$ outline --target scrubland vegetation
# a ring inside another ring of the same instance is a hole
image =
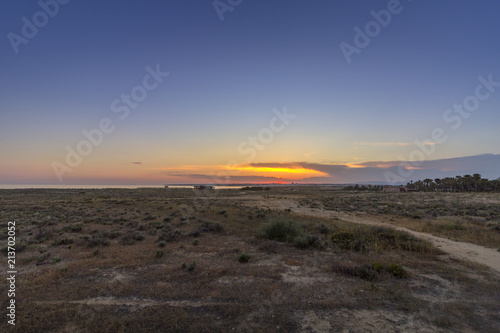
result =
[[[261,332],[342,331],[363,332],[368,330],[390,332],[413,331],[442,332],[470,331],[495,332],[500,325],[500,273],[474,263],[456,260],[428,242],[402,231],[391,229],[391,223],[447,237],[500,248],[499,213],[499,194],[492,193],[361,193],[312,187],[273,187],[265,190],[219,190],[201,194],[189,189],[25,190],[0,190],[0,212],[2,249],[5,243],[7,221],[15,220],[18,227],[18,324],[12,331],[25,332],[159,332],[163,331],[180,332]],[[364,225],[337,218],[314,216],[295,212],[287,204],[293,202],[306,210],[370,216],[386,222],[387,226]],[[265,208],[272,202],[281,202],[275,208]]]

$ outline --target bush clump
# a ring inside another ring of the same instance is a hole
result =
[[[260,233],[260,237],[272,240],[292,242],[295,238],[301,234],[301,228],[299,224],[295,221],[287,218],[280,217],[272,219],[261,227]]]
[[[334,233],[331,237],[331,241],[341,249],[352,250],[360,252],[367,252],[372,249],[379,250],[385,250],[398,249],[413,252],[429,253],[436,251],[429,243],[419,239],[408,233],[385,227],[371,226],[367,227],[360,227],[353,231],[344,231]]]
[[[238,256],[238,261],[242,263],[245,263],[249,261],[251,256],[248,254],[244,252],[242,253]]]
[[[401,278],[406,278],[408,274],[407,273],[407,272],[400,264],[392,263],[387,267],[387,269],[390,273],[396,277]]]
[[[298,236],[293,239],[293,243],[295,247],[303,249],[310,248],[317,248],[322,249],[324,248],[324,244],[322,243],[318,237],[308,234],[303,234]]]
[[[74,240],[69,238],[65,238],[61,239],[53,241],[52,246],[69,245],[74,243]]]
[[[221,224],[214,222],[203,222],[201,226],[201,231],[206,232],[221,232],[225,229],[224,228]]]
[[[354,269],[354,275],[362,279],[370,281],[374,281],[378,278],[379,274],[372,266],[373,265],[366,264],[364,265],[356,266]]]

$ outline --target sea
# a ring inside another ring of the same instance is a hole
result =
[[[24,184],[20,185],[4,184],[0,184],[0,189],[135,189],[142,188],[163,188],[166,186],[140,185],[64,185],[60,184],[54,185],[28,185]],[[215,190],[226,189],[240,189],[245,186],[214,186]],[[192,185],[168,185],[168,189],[175,188],[183,188],[192,189],[195,187]]]

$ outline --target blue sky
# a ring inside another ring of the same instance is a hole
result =
[[[58,5],[58,12],[15,52],[8,36],[10,32],[22,37],[23,17],[31,22],[42,8],[36,1],[11,1],[0,4],[1,57],[0,98],[0,183],[164,183],[199,181],[189,178],[190,174],[209,174],[223,170],[229,161],[236,161],[242,167],[249,163],[350,165],[378,161],[397,161],[410,156],[415,149],[414,140],[427,140],[435,128],[442,128],[448,137],[424,159],[434,160],[485,154],[499,154],[500,91],[493,91],[455,131],[443,118],[445,111],[474,93],[480,76],[500,83],[499,2],[491,1],[395,1],[283,1],[245,0],[224,14],[222,22],[212,1],[72,1]],[[142,83],[148,67],[157,67],[170,74],[122,121],[109,108],[113,101]],[[371,11],[387,10],[388,6],[397,6],[399,14],[391,14],[391,21],[348,63],[339,45],[343,42],[354,45],[355,27],[365,30],[366,24],[374,20]],[[236,148],[268,126],[274,115],[273,110],[286,108],[295,118],[249,161]],[[111,118],[116,128],[74,168],[65,163],[67,146],[75,148],[83,139],[82,130],[96,128],[102,118]],[[287,173],[237,168],[230,175],[290,180]],[[335,174],[321,175],[324,181],[342,182]],[[383,180],[384,171],[382,167],[374,181]],[[304,179],[317,176],[313,169]],[[72,170],[62,174],[61,165]],[[59,177],[54,169],[54,162],[58,163]],[[347,181],[357,181],[355,172]],[[41,1],[52,5],[56,0]]]

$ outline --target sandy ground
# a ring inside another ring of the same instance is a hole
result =
[[[261,208],[280,209],[289,209],[294,213],[304,215],[328,218],[337,218],[348,222],[389,227],[402,231],[405,231],[415,236],[428,241],[454,258],[469,261],[487,266],[500,274],[500,252],[496,250],[469,243],[455,241],[448,239],[439,237],[426,233],[414,231],[403,227],[381,222],[368,216],[359,217],[349,214],[330,211],[319,208],[300,207],[296,201],[292,199],[277,199],[267,200],[262,198],[258,202],[247,201],[248,197],[245,202],[251,205],[258,204]]]

